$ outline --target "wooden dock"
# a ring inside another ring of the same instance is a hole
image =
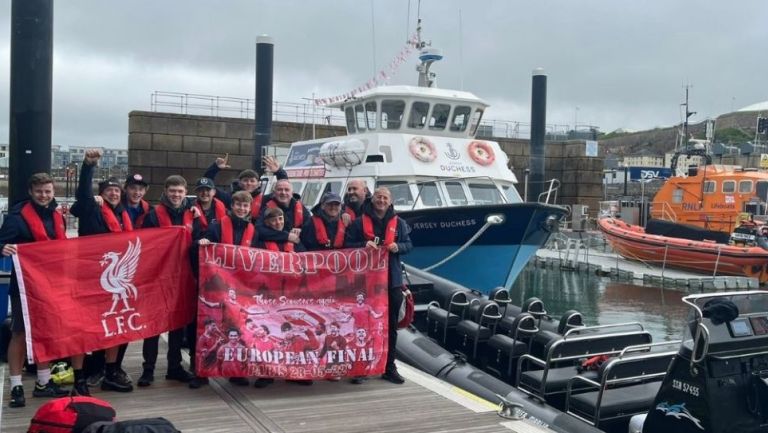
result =
[[[108,401],[115,407],[119,420],[164,416],[183,432],[228,433],[246,432],[273,433],[332,432],[336,433],[383,432],[462,432],[485,433],[498,432],[537,433],[549,431],[522,421],[511,421],[497,416],[495,405],[453,387],[409,366],[399,363],[399,370],[406,380],[404,385],[395,385],[377,378],[372,378],[362,385],[355,385],[346,380],[337,382],[317,381],[312,387],[279,381],[264,389],[236,386],[221,378],[211,380],[210,384],[194,391],[181,383],[164,380],[165,365],[161,355],[156,371],[155,382],[148,388],[136,388],[130,393],[105,392],[94,388],[91,395]],[[0,432],[25,432],[37,408],[49,399],[32,398],[34,375],[25,375],[24,381],[27,403],[26,408],[12,409],[7,407],[8,394],[7,365],[2,365],[2,408],[0,412]],[[136,381],[141,371],[141,343],[132,343],[123,366]]]

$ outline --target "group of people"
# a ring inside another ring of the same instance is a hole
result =
[[[397,384],[404,383],[394,364],[398,311],[403,299],[402,291],[403,279],[399,255],[408,253],[412,247],[406,222],[395,215],[389,189],[378,187],[371,194],[362,178],[348,180],[344,198],[333,192],[326,192],[310,213],[295,193],[286,173],[272,157],[264,157],[265,168],[276,175],[277,181],[270,195],[262,191],[258,174],[252,169],[243,170],[233,184],[231,192],[216,187],[214,180],[219,171],[229,167],[227,156],[217,159],[194,185],[195,200],[187,199],[187,182],[182,176],[172,175],[166,178],[159,204],[152,206],[144,198],[148,185],[140,174],[132,174],[123,182],[116,178],[110,178],[98,183],[98,195],[93,196],[92,187],[94,170],[101,156],[100,150],[85,151],[75,202],[69,212],[79,219],[78,236],[128,231],[149,227],[184,226],[191,230],[196,244],[223,243],[287,252],[360,247],[385,248],[389,251],[389,312],[388,357],[383,378]],[[41,173],[32,176],[28,183],[29,198],[13,206],[0,229],[0,250],[5,257],[17,253],[17,244],[66,238],[65,219],[54,197],[54,180],[49,174]],[[76,379],[71,394],[90,395],[89,387],[100,386],[102,390],[129,392],[133,390],[132,380],[122,367],[127,344],[88,354],[70,357]],[[169,331],[166,379],[188,383],[192,389],[207,384],[207,379],[195,375],[195,360],[196,325],[193,321],[186,328]],[[12,272],[10,286],[12,336],[8,352],[11,388],[9,407],[22,407],[26,404],[21,375],[26,349],[22,308],[16,275]],[[159,335],[142,341],[143,369],[136,385],[143,387],[153,384],[159,345]],[[70,393],[54,383],[49,369],[39,365],[33,393],[34,397],[58,397]],[[185,335],[190,348],[191,372],[183,367],[181,351]],[[233,382],[248,385],[247,378],[234,378]],[[193,269],[197,268],[197,254],[191,254]],[[354,383],[361,383],[363,378],[355,378]]]

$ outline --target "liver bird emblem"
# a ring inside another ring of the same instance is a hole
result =
[[[128,305],[128,298],[132,297],[137,299],[137,288],[132,282],[136,271],[141,251],[141,240],[137,238],[135,244],[129,241],[127,249],[124,254],[111,251],[104,254],[100,263],[102,267],[106,266],[101,275],[100,282],[102,289],[112,294],[113,303],[109,311],[103,314],[103,316],[108,316],[116,313],[116,309],[118,301],[122,300],[123,306],[121,313],[135,310]]]

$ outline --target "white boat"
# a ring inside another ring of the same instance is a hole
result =
[[[323,193],[332,191],[343,195],[348,179],[363,178],[371,191],[378,186],[386,186],[392,191],[394,208],[410,225],[414,250],[402,258],[407,264],[424,269],[468,287],[486,292],[497,286],[509,288],[535,251],[543,245],[566,212],[565,207],[536,202],[524,202],[516,189],[517,179],[508,166],[508,157],[496,142],[476,138],[478,126],[488,104],[470,92],[433,88],[434,74],[429,70],[432,63],[442,57],[435,51],[418,41],[420,49],[419,86],[382,86],[365,91],[345,101],[333,104],[345,113],[348,136],[296,142],[292,144],[285,166],[294,188],[308,207],[315,205]]]

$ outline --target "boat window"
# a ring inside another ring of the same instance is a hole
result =
[[[345,109],[346,124],[348,132],[349,133],[351,134],[356,132],[355,121],[354,111],[353,107],[349,106]]]
[[[364,108],[362,104],[355,105],[355,110],[356,124],[358,131],[362,132],[366,130],[367,126],[366,125],[366,121],[365,117]]]
[[[451,127],[451,131],[465,131],[468,125],[468,121],[471,111],[471,107],[467,106],[458,106],[455,108]]]
[[[417,102],[412,103],[408,126],[411,128],[421,129],[426,125],[427,114],[429,110],[429,103],[425,102]]]
[[[328,192],[332,192],[340,195],[344,195],[341,192],[341,181],[331,181],[326,185],[323,191],[323,195],[324,194]]]
[[[400,128],[405,106],[405,101],[399,100],[384,100],[381,104],[381,129],[398,129]]]
[[[725,193],[734,193],[736,189],[736,182],[733,180],[725,180],[727,181],[723,181],[722,188],[722,192]]]
[[[445,184],[451,203],[455,205],[467,205],[467,199],[463,188],[461,182],[446,182]]]
[[[756,185],[756,194],[760,200],[767,201],[768,201],[768,181],[758,181]]]
[[[367,125],[369,129],[375,129],[377,124],[376,119],[376,115],[377,105],[375,101],[370,101],[365,104],[365,108],[367,121]]]
[[[446,104],[435,104],[432,113],[429,124],[429,128],[435,130],[444,130],[447,124],[449,118],[450,110],[450,105]]]
[[[522,196],[521,198],[519,194],[516,188],[515,188],[510,185],[501,185],[507,202],[512,203],[518,203],[522,201]]]
[[[503,203],[501,195],[495,185],[479,183],[469,183],[469,187],[473,200],[473,204],[494,204]]]
[[[752,191],[752,186],[753,184],[751,180],[741,180],[739,183],[739,193],[751,193]]]
[[[319,197],[323,186],[323,182],[308,182],[305,189],[301,200],[306,206],[311,207],[315,204]]]
[[[392,203],[395,205],[413,205],[413,199],[410,188],[407,182],[403,181],[381,181],[377,183],[377,187],[386,187],[390,190],[392,197]]]
[[[478,127],[482,118],[483,113],[483,109],[476,109],[472,117],[470,125],[470,133],[473,137],[475,135]]]
[[[295,181],[293,180],[289,182],[291,183],[293,192],[300,195],[302,194],[302,189],[304,185],[304,181]]]
[[[673,203],[682,203],[683,201],[684,194],[684,190],[680,188],[678,188],[673,191],[672,198]]]
[[[703,192],[706,194],[711,194],[715,192],[716,190],[716,181],[710,181],[705,181],[703,187]]]
[[[432,182],[420,184],[420,190],[419,195],[423,204],[426,206],[442,206],[442,201],[440,198],[438,189],[436,183]]]

